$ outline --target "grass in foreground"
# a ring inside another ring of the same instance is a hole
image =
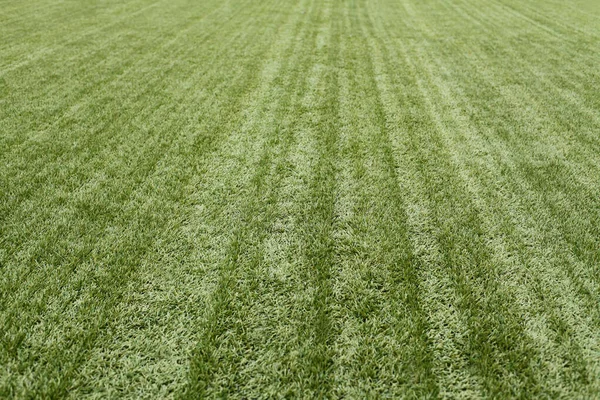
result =
[[[282,397],[355,398],[591,398],[600,396],[600,152],[600,9],[590,0],[487,0],[320,0],[268,1],[108,0],[103,2],[3,1],[0,16],[0,398],[253,398]]]

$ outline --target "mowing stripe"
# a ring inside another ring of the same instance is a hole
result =
[[[280,64],[270,82],[282,81],[287,83],[284,92],[276,86],[272,89],[267,84],[264,89],[273,91],[263,96],[272,102],[269,113],[273,115],[265,120],[271,124],[249,128],[263,134],[259,137],[263,144],[254,168],[255,172],[250,180],[249,195],[240,207],[240,220],[228,246],[228,250],[218,270],[219,276],[212,297],[213,304],[202,325],[196,350],[192,357],[188,385],[181,397],[194,398],[211,394],[221,396],[234,394],[222,391],[230,387],[238,387],[237,379],[249,357],[246,333],[248,327],[239,323],[247,306],[256,296],[259,263],[262,257],[261,248],[268,226],[272,223],[273,207],[277,202],[282,177],[272,174],[280,170],[293,142],[293,137],[284,116],[290,109],[290,102],[297,91],[296,87],[300,82],[298,78],[302,71],[296,64],[305,65],[294,58],[306,55],[306,51],[295,46],[305,44],[306,40],[297,40],[295,45],[282,52],[282,61],[275,61],[275,65]],[[291,35],[301,39],[310,32],[306,20],[301,27],[301,32]],[[299,9],[311,8],[305,4],[300,4]],[[286,43],[290,42],[291,37],[285,35]],[[241,361],[240,352],[246,353]],[[276,129],[268,128],[275,123]]]
[[[441,262],[446,272],[453,274],[451,284],[456,287],[461,297],[458,307],[465,314],[465,322],[469,328],[468,339],[460,351],[465,352],[484,379],[482,383],[489,394],[508,393],[515,394],[522,390],[534,393],[543,389],[537,386],[537,379],[532,369],[537,356],[532,345],[525,340],[523,344],[514,343],[514,338],[520,338],[522,328],[519,319],[510,306],[503,306],[501,310],[496,309],[495,313],[506,314],[501,322],[489,317],[493,315],[487,310],[498,305],[492,305],[491,300],[506,304],[510,303],[509,298],[502,288],[486,275],[497,273],[497,269],[492,267],[489,250],[482,241],[474,248],[470,248],[482,235],[483,229],[479,223],[478,211],[468,211],[471,207],[465,201],[467,196],[458,196],[458,190],[462,185],[455,177],[455,172],[450,175],[444,172],[456,170],[450,163],[443,169],[438,165],[431,164],[433,159],[438,164],[447,156],[439,150],[446,148],[442,141],[438,144],[427,151],[434,151],[435,156],[425,156],[417,165],[424,179],[435,190],[428,196],[434,196],[432,200],[438,203],[433,209],[433,216],[435,224],[443,229],[435,235],[442,254]],[[431,108],[435,101],[418,73],[415,84],[423,94],[424,108]],[[505,385],[506,376],[499,380],[498,375],[514,375],[511,371],[514,367],[525,373],[509,385]],[[436,120],[436,111],[430,111],[433,117],[431,130],[443,132],[442,138],[448,133],[440,120]],[[411,152],[418,154],[431,143],[436,143],[438,139],[434,137],[417,146],[412,145]],[[412,17],[411,22],[419,23],[418,16],[412,6],[405,4],[408,14]],[[409,63],[408,68],[417,71],[427,70],[428,65],[421,60],[421,65],[413,68]],[[460,247],[470,249],[467,253],[459,254],[454,249],[457,242],[461,243]],[[444,215],[442,221],[435,215],[450,208],[451,215]],[[444,230],[445,221],[451,221],[455,218],[464,218],[463,222],[459,219]],[[411,60],[419,60],[421,55],[409,52]],[[436,180],[430,181],[428,168],[432,168]],[[447,192],[445,184],[452,182],[453,193]],[[461,205],[459,213],[452,204],[453,200]],[[459,265],[469,265],[469,270],[455,269]],[[470,241],[466,243],[461,242],[461,237],[471,237]],[[487,295],[483,298],[477,293],[483,290]],[[528,360],[523,364],[514,364],[520,360]],[[439,180],[439,176],[446,176],[443,180]],[[417,25],[418,29],[422,29],[423,25]],[[464,254],[470,254],[467,259]],[[443,198],[444,204],[439,203]]]
[[[431,351],[427,333],[427,323],[420,302],[420,285],[418,273],[422,267],[412,253],[412,245],[408,237],[407,217],[404,208],[381,97],[377,86],[375,60],[370,57],[376,50],[370,48],[371,40],[362,17],[364,11],[354,3],[347,16],[347,32],[360,35],[362,46],[354,42],[355,51],[347,58],[351,60],[343,71],[352,71],[351,75],[344,73],[343,77],[349,87],[342,95],[344,106],[343,121],[348,127],[348,164],[355,165],[347,194],[355,207],[343,221],[349,226],[344,236],[344,247],[347,252],[340,262],[349,265],[345,271],[347,294],[341,301],[351,313],[347,318],[344,331],[341,336],[346,343],[340,343],[344,351],[340,356],[339,372],[343,374],[336,379],[342,388],[340,397],[410,397],[421,398],[436,397],[438,390],[431,364]]]
[[[244,134],[242,141],[239,136],[231,136],[206,164],[211,166],[210,171],[203,167],[202,181],[193,186],[204,192],[206,187],[215,187],[218,183],[226,185],[223,190],[195,194],[193,200],[203,211],[201,216],[190,216],[186,230],[193,232],[189,240],[189,253],[181,261],[189,271],[181,275],[181,265],[174,265],[179,276],[174,280],[167,272],[153,270],[146,274],[154,281],[144,284],[156,290],[170,291],[173,296],[179,298],[178,309],[186,304],[185,314],[177,316],[185,333],[171,338],[167,342],[180,341],[187,349],[178,353],[184,358],[193,345],[194,331],[188,327],[194,320],[199,322],[201,318],[202,304],[211,308],[209,291],[213,290],[200,283],[209,276],[214,276],[218,272],[212,270],[213,264],[226,255],[219,253],[215,254],[215,249],[230,234],[218,226],[223,223],[223,215],[232,215],[229,224],[236,224],[235,214],[243,211],[244,206],[240,204],[236,205],[236,195],[243,198],[252,187],[260,182],[252,177],[254,168],[259,164],[264,172],[268,161],[268,153],[259,156],[261,151],[270,149],[274,142],[265,143],[263,123],[274,122],[264,116],[272,105],[264,103],[270,98],[264,91],[268,90],[281,73],[277,60],[273,60],[267,55],[259,87],[251,97],[253,101],[244,108],[241,126],[230,127],[233,131]],[[268,54],[278,54],[289,45],[290,34],[284,31],[279,34],[287,40],[273,46]],[[180,289],[185,282],[192,285],[184,288],[194,298],[190,299],[170,289],[169,282],[176,284]],[[158,327],[149,327],[137,337],[144,344]],[[164,347],[164,337],[157,336],[156,345]],[[283,5],[279,4],[273,9],[278,11],[283,10]],[[292,10],[285,12],[290,15],[300,15]],[[122,329],[127,327],[127,318],[124,318]],[[198,242],[197,235],[209,243]],[[194,226],[197,224],[203,225],[201,230]],[[138,296],[147,297],[142,290]],[[186,316],[191,316],[192,320],[185,321]],[[218,236],[214,239],[206,240],[213,235]],[[146,368],[152,368],[154,363],[150,363]],[[211,232],[209,237],[203,231]],[[298,24],[289,24],[290,28]],[[202,265],[194,265],[197,261]],[[144,283],[144,279],[140,279],[140,283]],[[128,333],[126,328],[122,334]],[[256,125],[260,120],[262,125]],[[114,348],[115,353],[120,349]],[[160,277],[163,281],[156,281]],[[138,291],[132,286],[134,292]]]
[[[569,283],[565,280],[565,276],[557,276],[555,269],[546,270],[533,278],[536,283],[535,292],[541,292],[540,297],[540,309],[542,313],[547,313],[549,323],[553,331],[559,332],[557,345],[564,347],[559,357],[563,357],[564,361],[557,360],[557,356],[549,352],[556,352],[553,348],[546,346],[546,350],[553,361],[554,365],[561,364],[565,362],[569,362],[569,368],[562,370],[567,376],[562,378],[566,379],[567,390],[573,390],[577,387],[581,387],[581,383],[588,382],[590,373],[585,370],[589,368],[596,371],[597,367],[589,367],[586,360],[590,361],[594,359],[593,353],[589,353],[589,350],[598,348],[597,339],[589,341],[595,335],[586,334],[582,339],[578,339],[580,343],[573,343],[573,339],[577,334],[571,331],[571,326],[587,327],[591,323],[581,318],[579,322],[567,323],[565,321],[572,320],[574,316],[583,315],[577,308],[573,309],[573,304],[582,303],[572,297],[565,302],[560,300],[561,306],[552,307],[548,304],[555,296],[564,297],[566,293],[573,294],[578,293],[585,298],[591,296],[589,290],[595,286],[590,283],[586,285],[585,289],[582,287],[581,276],[572,276],[576,272],[581,275],[581,268],[585,268],[585,264],[580,262],[575,264],[569,256],[564,256],[571,252],[568,250],[559,250],[556,254],[561,259],[560,264],[564,266],[574,282]],[[540,232],[534,234],[538,236],[541,234],[547,237],[543,232],[548,230],[538,222],[548,221],[559,216],[556,212],[552,217],[542,210],[549,209],[548,195],[538,196],[544,192],[548,192],[549,187],[541,191],[531,184],[536,184],[535,179],[535,174],[532,178],[530,174],[522,174],[517,168],[511,166],[515,173],[511,175],[511,180],[500,184],[506,187],[514,186],[513,181],[521,181],[520,188],[511,189],[521,191],[518,198],[530,198],[536,205],[523,205],[528,209],[525,213],[533,213],[539,215],[533,229]],[[495,151],[500,154],[506,154],[508,161],[502,161],[503,164],[510,163],[509,165],[514,164],[510,159],[517,155],[519,159],[527,159],[531,156],[517,149],[509,149],[499,150]],[[565,240],[560,233],[554,232],[548,239],[553,247]],[[520,251],[523,255],[523,261],[527,263],[537,265],[537,261],[528,254],[523,252],[521,246],[521,250],[517,249],[512,251]],[[588,303],[589,307],[585,312],[587,320],[590,312],[597,322],[597,310],[592,305],[592,303]],[[569,289],[553,294],[547,290],[557,287],[559,285],[563,286],[567,285]],[[492,171],[502,170],[505,166],[496,164],[490,167],[485,167],[485,170]],[[481,94],[481,87],[485,87],[487,83],[474,80],[473,83]],[[532,219],[528,216],[522,215],[515,224],[519,225],[523,225],[523,220]],[[570,309],[569,314],[560,316],[555,313],[560,309]],[[515,289],[521,293],[521,297],[529,295],[527,290],[523,291],[520,287],[515,285]],[[501,182],[505,180],[504,176],[496,176],[488,185],[495,181]],[[478,139],[472,136],[465,144],[467,147]],[[524,279],[531,280],[531,271],[524,272]],[[471,104],[477,104],[478,100],[474,97],[467,100]],[[543,327],[544,323],[537,318],[536,324],[539,333],[540,323]],[[542,335],[542,337],[551,336],[549,337],[557,336],[550,332]],[[573,188],[572,193],[580,193],[581,188]],[[532,190],[537,190],[539,193],[533,197],[530,194]],[[579,207],[583,212],[585,209],[585,205],[580,202]],[[506,210],[505,216],[515,212],[512,210]],[[464,106],[450,105],[454,109],[459,109]],[[546,150],[545,154],[552,154],[552,150]],[[582,349],[586,349],[586,356],[582,355]],[[529,238],[524,240],[530,242],[532,237],[529,233]],[[455,95],[446,95],[447,98],[457,97]],[[483,130],[488,129],[481,126],[476,129]],[[477,171],[479,176],[481,173],[481,167]],[[571,212],[568,208],[561,212]],[[573,287],[572,284],[579,285],[579,288]],[[552,369],[561,371],[556,366]],[[523,182],[524,178],[531,183]],[[587,332],[593,332],[593,328]],[[541,336],[537,332],[535,336]],[[543,259],[548,256],[542,255]],[[589,278],[583,277],[584,281]],[[527,287],[526,281],[523,286]],[[539,113],[536,115],[543,115],[543,113]],[[555,262],[550,261],[551,264]],[[542,203],[538,200],[541,199]]]
[[[339,148],[338,137],[339,100],[338,67],[341,61],[339,53],[340,29],[340,3],[327,1],[322,6],[322,13],[318,18],[316,45],[310,73],[307,78],[310,85],[301,105],[303,122],[299,128],[304,136],[311,142],[312,157],[310,161],[305,191],[302,200],[305,205],[299,217],[298,232],[302,238],[300,243],[304,278],[310,290],[310,298],[305,306],[308,310],[301,323],[300,339],[303,347],[297,379],[300,385],[302,395],[319,398],[331,398],[335,350],[333,346],[339,327],[336,319],[338,305],[333,302],[335,272],[334,265],[336,250],[335,234],[337,227],[335,208],[337,194],[336,175],[339,168],[337,157]]]
[[[541,369],[537,366],[539,355],[533,345],[523,334],[523,326],[517,306],[498,278],[500,271],[493,261],[482,224],[479,209],[466,194],[460,195],[464,184],[458,175],[461,169],[449,160],[444,170],[453,172],[444,179],[439,178],[446,174],[434,166],[435,180],[430,183],[438,203],[434,208],[434,215],[441,211],[443,220],[437,220],[435,224],[442,229],[437,239],[444,254],[444,264],[450,273],[456,268],[455,284],[461,296],[459,307],[465,313],[469,334],[464,350],[483,379],[484,388],[490,396],[507,396],[538,395],[549,389],[539,386],[539,373]],[[439,141],[432,150],[436,156],[426,156],[427,162],[420,162],[419,169],[435,160],[439,162],[448,157],[446,139],[452,132],[435,108],[435,88],[430,81],[432,76],[426,76],[432,61],[423,59],[422,48],[407,49],[408,58],[415,64],[413,71],[419,71],[416,78],[419,89],[423,94],[425,108],[429,109],[434,129],[440,133],[439,138],[432,138],[428,143]],[[424,32],[428,32],[428,27],[418,19],[418,11],[406,3],[407,12]],[[451,216],[443,213],[447,208],[441,202],[451,205]],[[449,182],[454,191],[446,191]],[[430,180],[425,169],[425,179]],[[454,200],[459,208],[452,206]],[[446,220],[450,224],[444,229]],[[454,217],[460,218],[452,223]],[[515,371],[521,372],[516,376]]]
[[[482,390],[480,380],[471,374],[468,365],[469,360],[461,350],[467,331],[462,317],[455,309],[458,296],[449,279],[448,274],[441,270],[441,250],[432,235],[434,229],[431,219],[431,205],[420,182],[424,181],[414,168],[408,169],[409,163],[415,163],[414,156],[404,138],[408,135],[407,130],[417,128],[417,120],[409,116],[409,111],[415,113],[410,97],[403,100],[404,106],[398,107],[398,92],[408,94],[412,92],[410,88],[413,83],[403,74],[392,80],[393,75],[388,72],[390,62],[383,35],[377,32],[385,32],[385,28],[373,20],[371,34],[367,35],[372,50],[373,62],[379,93],[386,115],[386,124],[391,136],[394,156],[398,172],[398,179],[405,205],[410,236],[415,255],[424,268],[419,274],[421,282],[423,307],[428,319],[428,328],[427,335],[432,342],[433,361],[432,368],[440,390],[439,396],[444,398],[460,392],[464,398],[473,398],[481,395]],[[393,71],[404,71],[408,68],[403,65],[395,65]],[[370,15],[378,15],[374,11],[368,10]]]

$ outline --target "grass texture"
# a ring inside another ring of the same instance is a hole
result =
[[[101,398],[403,398],[412,399],[600,398],[600,8],[594,0],[168,0],[0,0],[0,398],[72,399]]]

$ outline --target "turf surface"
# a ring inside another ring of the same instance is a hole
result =
[[[592,398],[600,395],[600,7],[594,0],[228,0],[30,0],[0,0],[0,398],[290,398]]]

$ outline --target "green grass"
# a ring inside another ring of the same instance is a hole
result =
[[[0,1],[0,398],[507,398],[600,398],[600,8],[594,0],[263,0],[66,0]]]

